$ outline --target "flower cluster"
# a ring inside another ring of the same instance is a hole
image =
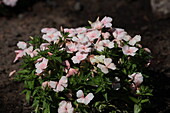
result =
[[[43,34],[42,38],[33,38],[33,36],[28,48],[28,44],[20,40],[17,45],[20,50],[15,50],[16,56],[14,62],[16,62],[19,58],[24,57],[26,65],[25,69],[31,80],[40,84],[44,93],[42,95],[46,94],[53,98],[52,102],[56,103],[56,108],[58,105],[58,113],[64,113],[83,112],[88,111],[90,107],[93,112],[99,112],[104,111],[116,105],[115,101],[116,95],[122,92],[128,92],[129,96],[136,95],[138,92],[138,95],[145,95],[141,85],[145,77],[142,73],[144,73],[140,65],[146,65],[148,62],[150,49],[144,48],[138,43],[141,41],[141,36],[137,35],[133,37],[127,34],[127,32],[120,28],[112,28],[112,18],[108,17],[104,17],[101,21],[99,18],[94,22],[89,21],[90,25],[89,27],[69,28],[61,28],[61,32],[54,28],[43,28],[41,31]],[[33,90],[33,97],[37,94],[38,97],[42,92],[38,94]],[[44,103],[49,103],[48,99],[42,99]],[[40,104],[35,103],[36,107],[40,107]],[[114,111],[119,110],[115,106]],[[39,86],[31,86],[36,88]],[[20,77],[25,79],[25,76]],[[35,76],[32,78],[29,76]],[[119,92],[117,91],[122,90]]]
[[[9,6],[14,7],[16,4],[18,0],[4,0],[0,1],[1,2],[7,6]]]

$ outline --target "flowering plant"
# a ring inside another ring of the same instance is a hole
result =
[[[14,7],[16,4],[18,0],[0,0],[0,5],[2,3],[7,6]]]
[[[71,113],[75,112],[86,113],[107,112],[111,113],[120,112],[129,112],[133,111],[137,113],[141,111],[144,104],[147,104],[152,91],[148,85],[149,77],[146,73],[146,69],[149,64],[150,58],[151,58],[149,49],[143,47],[138,43],[142,40],[140,34],[132,37],[123,29],[119,28],[112,28],[112,18],[108,17],[105,17],[101,20],[98,19],[94,22],[89,21],[90,26],[84,27],[65,29],[61,28],[61,32],[54,28],[44,28],[40,31],[43,33],[43,37],[31,37],[31,41],[27,43],[20,41],[16,44],[20,50],[15,50],[16,56],[14,63],[20,58],[23,57],[22,68],[18,73],[15,79],[20,81],[24,81],[25,90],[22,92],[26,94],[26,100],[32,103],[36,113],[51,113],[55,112],[62,113]]]

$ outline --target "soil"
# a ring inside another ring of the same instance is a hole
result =
[[[150,48],[152,52],[153,58],[150,68],[151,72],[151,75],[155,81],[154,95],[151,100],[152,106],[144,110],[145,113],[170,113],[170,92],[167,91],[170,90],[170,24],[170,18],[157,19],[152,13],[150,6],[149,0],[121,0],[117,1],[109,0],[67,0],[63,1],[59,0],[50,1],[46,2],[41,1],[36,3],[31,7],[27,10],[7,17],[3,16],[0,17],[0,78],[0,113],[31,113],[31,108],[25,100],[25,96],[20,94],[23,89],[23,84],[13,81],[13,78],[8,77],[9,72],[19,68],[20,62],[13,63],[15,56],[14,50],[17,49],[16,45],[19,40],[25,41],[29,40],[29,36],[41,36],[40,29],[46,27],[54,27],[59,29],[60,26],[67,27],[73,27],[84,26],[88,25],[88,20],[94,21],[98,16],[100,17],[109,16],[113,17],[113,26],[123,28],[131,35],[139,34],[143,37],[142,40],[143,46]]]

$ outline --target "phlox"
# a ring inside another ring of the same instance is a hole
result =
[[[102,22],[106,28],[112,27],[112,23],[110,22],[112,22],[112,18],[110,17],[106,17],[106,16],[101,20],[101,24]]]
[[[78,44],[78,51],[81,52],[85,52],[86,53],[91,52],[91,48],[88,46],[91,46],[91,43],[87,43],[85,44]]]
[[[88,54],[84,53],[77,52],[76,55],[77,56],[74,56],[71,58],[74,64],[79,63],[83,60],[86,59],[86,58]]]
[[[112,59],[110,58],[105,58],[104,61],[104,65],[100,64],[97,65],[98,69],[99,67],[103,73],[107,74],[109,72],[108,69],[110,69],[115,70],[116,68],[115,64],[113,62],[112,64]]]
[[[87,38],[88,36],[89,41],[94,41],[94,40],[99,38],[101,34],[101,32],[97,30],[93,30],[91,31],[86,33]]]
[[[74,109],[72,106],[71,102],[61,101],[59,104],[58,113],[73,113]]]
[[[127,45],[126,45],[122,47],[122,50],[125,55],[135,56],[133,55],[135,55],[137,50],[139,49],[135,47],[130,47]]]
[[[16,4],[18,0],[2,0],[3,3],[8,6],[14,7]]]
[[[87,37],[83,34],[78,34],[76,38],[76,36],[72,38],[72,41],[79,43],[86,43],[90,40],[87,39],[89,38]]]
[[[104,45],[103,41],[97,41],[95,45],[94,43],[94,48],[98,51],[103,51],[104,49]]]
[[[88,105],[90,102],[94,97],[93,93],[89,93],[85,98],[83,91],[82,90],[78,90],[78,92],[76,94],[78,98],[77,101],[78,103],[82,103],[86,105]]]
[[[128,75],[129,79],[130,77],[131,79],[137,88],[143,81],[143,77],[141,73],[137,72],[138,73],[133,73],[132,75]]]
[[[49,85],[52,89],[53,88],[54,91],[57,92],[63,91],[65,87],[66,88],[68,86],[67,81],[68,83],[68,80],[66,76],[62,76],[60,80],[58,81],[60,82],[50,81],[49,80]]]
[[[31,46],[25,49],[24,50],[24,55],[30,55],[32,57],[36,56],[38,53],[39,49],[37,49],[33,50],[33,46]]]
[[[66,74],[67,72],[66,77],[69,77],[78,73],[78,69],[71,68],[67,70],[66,72]]]
[[[21,49],[26,49],[27,45],[25,42],[21,41],[20,40],[17,44],[18,48]]]
[[[41,32],[44,33],[53,33],[57,32],[57,29],[53,28],[45,28],[41,29]]]
[[[127,34],[128,33],[123,30],[125,29],[117,28],[116,28],[114,32],[111,34],[113,35],[115,39],[120,40],[122,40]]]
[[[68,60],[64,61],[63,65],[64,64],[66,66],[64,70],[67,74],[66,73],[66,77],[71,77],[69,76],[74,75],[78,73],[78,69],[71,68],[70,65],[69,61]]]
[[[48,86],[49,82],[47,81],[46,81],[42,83],[42,89],[44,89]]]
[[[57,43],[59,39],[60,36],[61,38],[61,33],[58,31],[54,32],[49,32],[43,35],[42,38],[50,43],[51,42]]]
[[[36,69],[36,73],[39,74],[43,72],[43,70],[47,68],[48,60],[49,59],[43,58],[42,59],[41,63],[40,61],[35,64]]]
[[[106,33],[102,33],[102,35],[104,39],[108,39],[110,37],[110,33],[108,32],[104,32]]]
[[[75,30],[77,34],[81,34],[87,32],[87,28],[83,27],[78,27],[80,28],[76,28]]]
[[[47,47],[51,44],[49,43],[42,43],[40,46],[40,50],[44,51],[45,50],[49,48]]]
[[[130,39],[129,44],[130,45],[134,46],[136,43],[137,42],[141,41],[141,36],[140,35],[136,35],[134,38]]]
[[[105,56],[103,55],[92,55],[91,54],[90,59],[91,64],[95,65],[93,64],[97,63],[104,63]]]
[[[16,56],[13,62],[16,62],[20,57],[21,59],[24,55],[24,50],[15,50]]]
[[[9,77],[10,77],[16,73],[16,70],[14,70],[9,73]]]
[[[76,30],[72,28],[68,29],[69,28],[65,28],[64,31],[65,32],[69,33],[68,37],[72,37],[76,35]]]
[[[151,53],[151,50],[148,48],[144,48],[144,49],[146,52]]]
[[[68,53],[72,53],[77,51],[78,49],[77,50],[77,45],[75,43],[71,42],[67,42],[66,45],[66,50]]]
[[[103,46],[110,48],[108,49],[114,48],[114,42],[112,42],[109,40],[102,40],[103,44]]]
[[[93,23],[89,21],[89,23],[90,23],[92,28],[95,29],[102,29],[104,26],[102,22],[98,20],[100,19],[98,17],[97,20],[94,22]]]

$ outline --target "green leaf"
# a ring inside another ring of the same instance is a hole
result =
[[[142,109],[141,106],[141,104],[135,104],[134,107],[134,113],[140,113]]]
[[[143,103],[149,102],[149,99],[145,99],[140,102]]]
[[[26,95],[26,99],[28,103],[29,103],[31,95],[31,91],[27,90]]]
[[[29,73],[30,73],[30,71],[26,69],[22,70],[21,70],[16,73],[24,74]]]
[[[62,61],[61,57],[56,57],[56,60],[60,62],[61,64],[62,62]]]
[[[105,100],[108,101],[108,94],[106,92],[104,95]]]
[[[103,88],[99,86],[96,91],[95,93],[96,93],[100,92]]]
[[[129,100],[130,98],[134,103],[138,103],[138,99],[137,99],[133,97],[129,96]]]

